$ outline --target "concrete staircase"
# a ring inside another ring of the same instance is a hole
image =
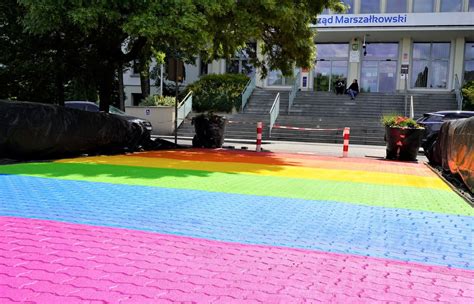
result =
[[[256,140],[256,130],[257,122],[263,122],[263,138],[268,139],[269,112],[277,94],[280,93],[280,113],[287,112],[289,91],[266,90],[260,89],[255,89],[243,113],[228,114],[224,114],[230,122],[227,125],[225,134],[225,138],[236,139],[241,139]],[[192,124],[188,118],[178,130],[178,136],[183,137],[193,137],[195,133]],[[192,113],[187,117],[190,118],[200,113]]]
[[[347,95],[337,95],[327,92],[298,92],[290,113],[287,112],[289,91],[283,91],[256,89],[252,95],[243,113],[238,113],[230,115],[226,115],[230,121],[226,130],[226,139],[256,139],[256,123],[262,121],[264,125],[263,138],[268,140],[269,111],[278,92],[280,92],[280,114],[277,120],[277,125],[305,128],[337,129],[347,127],[351,127],[351,144],[378,145],[384,145],[384,129],[381,125],[380,121],[382,114],[404,114],[405,110],[404,94],[391,93],[360,93],[355,100],[351,100]],[[306,131],[282,129],[273,129],[271,139],[277,140],[330,143],[342,143],[342,131]],[[413,94],[414,100],[415,118],[421,117],[423,113],[444,110],[451,110],[456,109],[456,101],[453,93],[429,94],[418,94]],[[180,137],[194,137],[194,129],[189,120],[180,127],[178,133]]]
[[[375,145],[384,145],[384,129],[380,121],[383,114],[405,114],[405,99],[403,94],[389,93],[360,93],[355,100],[351,100],[348,95],[337,95],[327,92],[298,92],[296,99],[290,113],[279,117],[276,124],[308,128],[320,128],[327,129],[351,127],[350,141],[352,144]],[[301,131],[277,129],[272,132],[272,139],[279,140],[292,140],[329,143],[342,143],[342,131]],[[454,94],[413,94],[414,100],[415,118],[421,117],[423,113],[435,111],[456,109],[456,102]]]

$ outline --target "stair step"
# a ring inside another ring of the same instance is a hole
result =
[[[291,109],[288,114],[288,100],[289,92],[276,90],[256,89],[253,93],[243,112],[239,113],[226,115],[229,120],[233,122],[227,125],[225,138],[246,139],[252,140],[256,138],[256,122],[263,122],[263,138],[268,138],[269,112],[273,104],[276,94],[280,91],[280,112],[276,125],[304,128],[324,128],[328,129],[350,127],[351,131],[350,144],[384,145],[384,129],[381,125],[380,119],[383,114],[400,113],[405,113],[405,95],[398,93],[360,93],[353,102],[347,97],[328,92],[312,92],[308,91],[298,92]],[[278,140],[331,143],[342,143],[342,131],[306,131],[274,128],[272,132],[271,140]],[[414,105],[415,117],[421,117],[423,113],[432,112],[443,110],[456,109],[457,105],[454,94],[413,93]],[[181,136],[194,136],[194,127],[186,120],[177,133]]]

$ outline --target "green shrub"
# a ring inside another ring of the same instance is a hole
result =
[[[193,110],[196,112],[231,112],[233,108],[240,110],[241,104],[241,94],[246,85],[249,80],[247,76],[240,74],[223,74],[219,75],[215,74],[211,74],[202,77],[197,81],[187,87],[185,93],[193,90]]]
[[[392,115],[384,115],[381,120],[383,125],[385,126],[399,128],[422,128],[421,126],[416,123],[416,121],[410,118],[394,114],[390,114]]]
[[[141,101],[139,105],[140,106],[174,106],[176,101],[175,97],[165,96],[161,96],[157,95],[151,96],[151,95]]]
[[[462,89],[463,99],[463,110],[467,110],[472,111],[474,110],[474,81],[469,81],[464,85]]]

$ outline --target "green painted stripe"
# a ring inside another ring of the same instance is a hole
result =
[[[0,166],[0,173],[7,174],[17,174],[50,178],[119,184],[149,186],[183,189],[190,189],[214,192],[219,192],[316,200],[326,200],[365,205],[418,210],[452,214],[474,216],[474,210],[453,191],[423,188],[393,186],[332,181],[317,181],[305,179],[243,175],[228,173],[201,171],[151,168],[111,165],[85,164],[50,163],[30,163]]]

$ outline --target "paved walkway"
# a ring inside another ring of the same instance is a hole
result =
[[[421,302],[474,303],[473,209],[458,196],[423,164],[394,162],[372,159],[228,151],[183,150],[140,153],[131,155],[67,159],[54,162],[28,163],[0,166],[0,303],[20,302],[41,303],[157,303],[180,302],[214,303],[325,303]]]

